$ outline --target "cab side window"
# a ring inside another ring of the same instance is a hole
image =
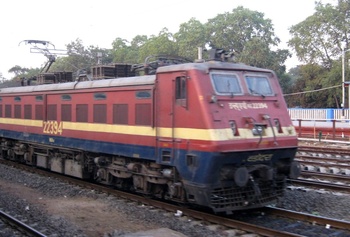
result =
[[[187,91],[186,78],[184,77],[176,77],[176,83],[175,81],[176,87],[176,91],[175,96],[176,94],[176,99],[186,99],[187,97]]]
[[[183,107],[187,109],[187,81],[185,76],[179,76],[181,77],[176,77],[175,84],[175,96],[176,104]]]

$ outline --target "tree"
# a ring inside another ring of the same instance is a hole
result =
[[[196,58],[198,51],[198,47],[200,47],[204,49],[208,41],[206,37],[206,29],[205,25],[204,25],[194,18],[191,18],[187,23],[183,23],[181,24],[178,32],[174,34],[174,38],[176,42],[176,44],[178,48],[178,55],[189,59],[196,59]]]
[[[262,39],[256,37],[247,42],[245,48],[242,52],[239,57],[241,62],[243,62],[249,65],[264,68],[268,68],[275,71],[279,76],[283,75],[287,69],[284,64],[287,58],[291,56],[288,50],[280,50],[272,51],[266,43],[261,40]]]
[[[209,19],[206,24],[209,43],[216,47],[223,48],[235,52],[238,57],[244,50],[249,41],[257,39],[269,47],[272,45],[277,46],[280,41],[280,39],[274,35],[274,29],[270,19],[264,19],[264,14],[256,11],[252,11],[241,6],[234,9],[231,13],[227,12],[219,15],[212,19]]]
[[[322,3],[316,1],[316,12],[305,20],[290,28],[290,33],[293,37],[288,41],[288,45],[294,49],[299,60],[306,63],[317,63],[331,69],[334,60],[338,60],[342,49],[342,44],[343,42],[348,49],[349,43],[350,21],[350,1],[339,0],[338,5],[334,7],[330,4],[323,5]]]
[[[264,14],[259,12],[250,10],[242,7],[238,7],[230,13],[228,12],[220,14],[206,23],[206,28],[208,36],[208,44],[218,48],[223,48],[235,52],[236,61],[244,63],[249,65],[271,69],[275,71],[279,76],[286,72],[284,64],[287,58],[291,56],[288,50],[284,49],[275,51],[271,49],[280,43],[280,39],[275,36],[273,26],[270,19],[265,19]]]
[[[174,40],[173,34],[169,32],[167,28],[163,28],[157,36],[152,35],[140,48],[140,50],[139,59],[143,60],[150,56],[155,55],[178,55],[178,48]]]
[[[113,61],[116,62],[122,62],[126,63],[127,61],[128,56],[127,56],[129,48],[128,43],[128,41],[124,39],[118,37],[113,41],[112,46]]]
[[[336,6],[329,4],[324,5],[320,2],[316,2],[315,13],[296,25],[290,28],[291,40],[288,41],[288,45],[292,47],[300,61],[307,64],[301,67],[301,72],[294,87],[294,91],[298,92],[320,88],[325,89],[321,92],[317,92],[310,94],[303,94],[300,98],[294,97],[296,101],[289,99],[289,103],[299,103],[304,107],[339,107],[340,103],[341,87],[336,87],[341,85],[341,72],[342,68],[341,64],[342,50],[343,45],[347,50],[349,46],[350,18],[350,1],[340,0]],[[312,80],[309,73],[305,73],[306,69],[319,67],[323,69],[314,70],[314,74],[313,78],[318,78],[318,80]],[[348,58],[347,53],[344,57]],[[321,96],[325,99],[320,99]],[[317,76],[315,73],[319,73]]]
[[[130,45],[127,55],[126,60],[126,62],[131,63],[140,63],[144,61],[145,59],[140,57],[140,48],[144,45],[145,45],[148,40],[148,37],[145,35],[138,35],[134,37],[131,42]]]
[[[72,71],[74,72],[84,70],[87,72],[90,72],[91,66],[98,65],[99,56],[102,64],[107,64],[112,62],[112,54],[111,50],[106,49],[102,49],[94,46],[85,47],[80,39],[75,40],[77,41],[71,43],[67,45],[67,52],[68,56],[62,57],[57,58],[55,62],[50,69],[50,71]]]
[[[17,77],[20,75],[25,73],[29,71],[29,69],[27,68],[22,68],[21,66],[17,65],[13,67],[8,70],[9,73],[14,73],[16,78]]]
[[[339,107],[339,93],[341,89],[339,87],[335,87],[330,84],[330,77],[334,77],[328,69],[324,67],[317,64],[306,64],[293,69],[293,77],[295,78],[295,82],[291,91],[298,92],[293,95],[287,96],[286,99],[289,107],[300,106],[304,108],[318,108],[331,107],[329,108]]]

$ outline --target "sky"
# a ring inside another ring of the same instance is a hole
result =
[[[13,78],[14,74],[8,73],[9,69],[17,65],[28,68],[40,68],[46,63],[47,59],[44,55],[37,53],[31,53],[31,45],[21,42],[25,40],[42,40],[49,41],[54,44],[56,49],[66,49],[66,45],[80,38],[84,46],[94,46],[102,48],[112,48],[112,43],[117,37],[131,41],[136,35],[157,35],[163,28],[167,28],[169,32],[176,33],[179,29],[180,24],[187,22],[192,18],[198,20],[203,24],[220,14],[230,12],[237,7],[242,6],[251,10],[264,13],[264,18],[271,20],[274,27],[275,35],[281,39],[281,43],[278,48],[288,49],[293,53],[292,49],[288,48],[287,41],[291,38],[288,28],[299,23],[315,12],[315,0],[219,0],[211,2],[200,0],[130,0],[126,1],[108,0],[86,0],[82,1],[74,0],[13,0],[0,2],[0,72],[7,79]],[[288,69],[300,64],[294,55],[286,64]],[[338,0],[320,0],[323,4],[328,3],[336,5]]]

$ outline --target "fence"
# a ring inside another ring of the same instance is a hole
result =
[[[289,114],[292,120],[325,120],[329,121],[334,120],[350,120],[350,113],[349,109],[310,109],[294,108],[290,108],[289,110],[288,108]]]
[[[324,139],[342,140],[349,141],[350,139],[350,109],[309,109],[293,108],[288,110],[294,126],[295,126],[299,137],[305,137],[318,138],[319,140]]]

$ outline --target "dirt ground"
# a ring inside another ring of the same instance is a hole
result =
[[[42,176],[24,171],[5,165],[0,165],[0,208],[12,214],[24,219],[39,230],[57,237],[64,237],[68,236],[81,237],[99,236],[108,237],[157,236],[171,236],[178,237],[182,236],[201,237],[218,237],[227,236],[227,232],[214,229],[212,230],[204,223],[192,220],[184,216],[182,217],[177,216],[173,213],[146,205],[143,205],[103,193],[98,192],[92,189],[87,189],[61,181],[58,179]],[[163,235],[164,231],[168,234]]]
[[[67,198],[63,197],[55,198],[45,196],[30,188],[26,187],[22,184],[12,183],[0,179],[0,188],[13,195],[26,200],[31,203],[38,205],[50,215],[57,215],[68,219],[78,226],[89,236],[102,236],[107,232],[111,232],[114,230],[118,230],[128,232],[135,232],[159,228],[159,226],[153,226],[148,223],[144,223],[137,220],[130,220],[130,218],[123,213],[118,212],[114,210],[107,204],[91,198],[81,197]]]

